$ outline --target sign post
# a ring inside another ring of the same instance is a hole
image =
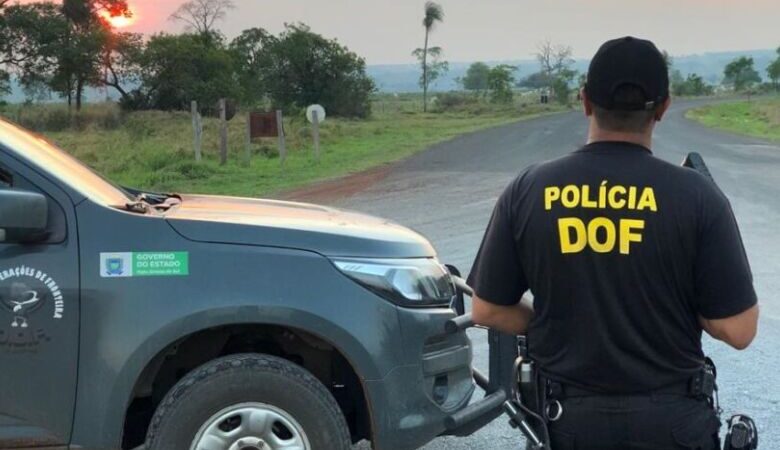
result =
[[[312,129],[314,148],[315,156],[318,163],[320,162],[320,153],[319,130],[319,115],[317,110],[312,111]]]
[[[307,119],[312,125],[312,133],[315,156],[318,163],[320,162],[320,139],[319,126],[321,122],[325,120],[326,114],[325,110],[320,104],[315,104],[308,107],[306,113]]]

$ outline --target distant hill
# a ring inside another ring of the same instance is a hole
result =
[[[752,51],[706,53],[673,57],[675,69],[679,69],[685,77],[690,73],[696,73],[702,76],[708,83],[717,84],[721,82],[723,69],[730,61],[741,56],[752,56],[755,60],[756,66],[762,78],[766,78],[766,68],[777,56],[774,50],[754,50]],[[368,65],[367,72],[375,81],[380,92],[416,92],[420,90],[418,85],[419,67],[413,64],[400,64],[396,65]],[[452,62],[448,73],[432,87],[434,91],[448,91],[458,89],[456,79],[464,76],[471,62]],[[538,63],[534,59],[508,61],[486,61],[489,65],[504,64],[514,65],[519,67],[515,75],[518,80],[538,71]],[[114,90],[94,89],[86,89],[86,101],[91,102],[105,101],[107,97],[114,100],[119,97]],[[27,97],[17,83],[13,83],[11,96],[4,96],[4,100],[13,103],[23,102]],[[575,62],[574,68],[583,74],[587,69],[590,60],[580,59]],[[53,96],[46,101],[62,101],[58,97]]]
[[[724,66],[736,58],[742,56],[751,56],[755,59],[756,67],[763,79],[766,77],[766,68],[777,56],[774,50],[754,50],[752,51],[706,53],[673,57],[675,69],[679,69],[685,77],[690,73],[696,73],[702,76],[708,83],[717,84],[721,82]],[[380,92],[418,92],[419,66],[411,64],[403,65],[368,65],[368,72],[375,80]],[[437,91],[447,91],[457,89],[456,79],[464,76],[471,62],[452,62],[448,74],[437,82],[433,89]],[[519,66],[515,79],[519,80],[539,70],[538,63],[534,59],[508,61],[486,61],[489,65],[504,64]],[[575,62],[574,68],[583,73],[587,70],[589,60],[580,59]]]

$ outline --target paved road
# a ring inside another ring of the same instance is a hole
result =
[[[416,229],[431,239],[444,261],[456,264],[465,271],[469,270],[490,213],[498,195],[516,174],[531,163],[557,157],[575,149],[585,141],[585,121],[579,113],[569,113],[515,124],[462,137],[434,147],[397,165],[388,176],[366,190],[350,197],[329,202],[335,205],[387,217]],[[657,156],[678,163],[690,151],[698,151],[703,155],[718,183],[731,200],[744,236],[744,240],[752,265],[763,314],[759,336],[753,347],[744,352],[732,351],[713,341],[706,342],[706,349],[719,365],[722,404],[727,414],[738,411],[748,413],[758,421],[764,443],[780,441],[780,359],[777,354],[780,344],[780,167],[780,146],[755,139],[740,137],[710,130],[684,119],[684,112],[692,103],[675,105],[656,133],[654,150]],[[518,433],[510,429],[503,419],[497,421],[469,438],[441,438],[425,447],[426,450],[447,449],[520,449]],[[476,331],[472,336],[476,347],[474,364],[487,371],[487,351],[484,334]]]

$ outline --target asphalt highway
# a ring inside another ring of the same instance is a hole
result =
[[[496,199],[505,186],[528,164],[562,156],[585,143],[586,121],[580,112],[574,112],[530,120],[465,136],[437,145],[394,166],[386,176],[369,187],[351,196],[332,200],[329,204],[389,218],[419,231],[434,243],[443,261],[457,265],[465,274],[469,270]],[[730,199],[738,220],[751,263],[762,310],[759,336],[750,349],[739,353],[706,337],[705,348],[718,365],[721,404],[726,417],[738,412],[752,415],[760,428],[762,445],[772,448],[780,445],[780,291],[780,145],[712,130],[685,119],[684,112],[697,103],[675,104],[656,132],[653,149],[656,156],[679,164],[691,150],[702,154],[718,184]],[[469,438],[442,437],[426,446],[426,450],[488,449],[495,450],[524,448],[521,437],[501,418]],[[475,345],[475,365],[487,372],[487,346],[485,332],[475,331],[470,334]]]

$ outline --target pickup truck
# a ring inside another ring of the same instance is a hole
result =
[[[444,331],[456,314],[451,305],[459,292],[428,241],[409,229],[382,219],[306,204],[244,198],[150,193],[115,186],[51,143],[8,122],[0,120],[0,448],[198,450],[306,449],[343,450],[366,438],[377,449],[414,449],[444,433],[457,433],[465,410],[478,417],[470,400],[476,388],[471,367],[472,348],[463,323]],[[490,410],[500,408],[501,398],[495,397]]]

